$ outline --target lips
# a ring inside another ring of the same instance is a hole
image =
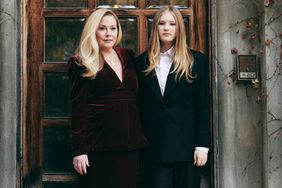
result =
[[[102,41],[108,42],[112,42],[114,40],[110,39],[106,39]]]

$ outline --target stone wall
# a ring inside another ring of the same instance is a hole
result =
[[[213,0],[211,6],[211,20],[212,34],[211,38],[212,48],[213,69],[214,117],[214,129],[215,183],[216,187],[241,188],[247,188],[251,187],[262,188],[275,188],[282,183],[281,161],[282,157],[281,147],[282,143],[281,135],[282,124],[281,120],[282,112],[282,100],[278,98],[282,96],[281,71],[281,11],[281,1],[255,0],[248,1],[242,0],[234,0],[230,1],[222,0]],[[260,64],[259,71],[260,75],[258,80],[255,84],[250,81],[246,82],[242,82],[236,81],[236,56],[243,54],[250,54],[257,55]]]
[[[263,145],[264,149],[264,186],[267,188],[274,188],[281,187],[282,181],[282,110],[282,1],[267,1],[262,5],[264,8],[264,12],[262,20],[262,33],[261,40],[264,45],[264,55],[262,59],[262,68],[263,72],[262,76],[263,96],[265,104],[263,109],[264,117],[263,129],[264,131],[264,141]]]
[[[19,7],[16,0],[1,0],[0,3],[0,105],[1,103],[0,112],[0,173],[0,188],[13,188],[17,186],[20,181],[20,137],[21,139],[20,130],[20,118],[19,114],[20,108],[20,59],[21,55],[19,48],[20,44],[19,39],[20,36],[18,28],[19,28],[18,9]]]

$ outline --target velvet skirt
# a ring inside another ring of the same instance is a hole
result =
[[[90,166],[87,170],[87,174],[83,176],[79,175],[79,188],[136,188],[137,176],[137,150],[133,151],[101,151],[93,152],[88,155],[89,159]]]

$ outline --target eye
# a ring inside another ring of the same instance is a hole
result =
[[[175,26],[177,24],[173,23],[170,23],[171,26]]]
[[[160,25],[165,25],[165,22],[161,21],[157,24]]]
[[[117,31],[117,27],[111,27],[111,30],[115,31],[116,29]]]
[[[97,29],[101,30],[101,31],[106,29],[106,27],[102,26],[101,26]]]

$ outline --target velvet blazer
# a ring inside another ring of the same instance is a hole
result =
[[[81,65],[80,57],[75,56],[69,59],[68,63],[69,65],[69,73],[71,96],[71,131],[73,156],[90,153],[92,151],[127,151],[136,149],[146,145],[146,140],[143,134],[138,110],[136,104],[136,93],[138,88],[138,84],[134,67],[134,53],[130,50],[119,48],[114,48],[119,57],[122,64],[122,75],[123,81],[120,81],[113,69],[105,62],[103,67],[98,73],[94,79],[89,79],[82,77],[82,73],[85,71],[85,67]]]
[[[155,71],[146,75],[144,71],[148,67],[149,63],[146,52],[137,57],[136,62],[136,69],[139,82],[139,88],[138,101],[144,133],[150,146],[142,152],[142,159],[151,162],[158,162],[193,161],[195,147],[209,147],[210,141],[210,104],[209,71],[209,65],[206,57],[201,52],[191,51],[194,57],[193,70],[193,75],[197,77],[189,84],[185,79],[175,80],[175,74],[171,72],[173,68],[173,62],[168,76],[165,88],[164,95],[162,96]]]

